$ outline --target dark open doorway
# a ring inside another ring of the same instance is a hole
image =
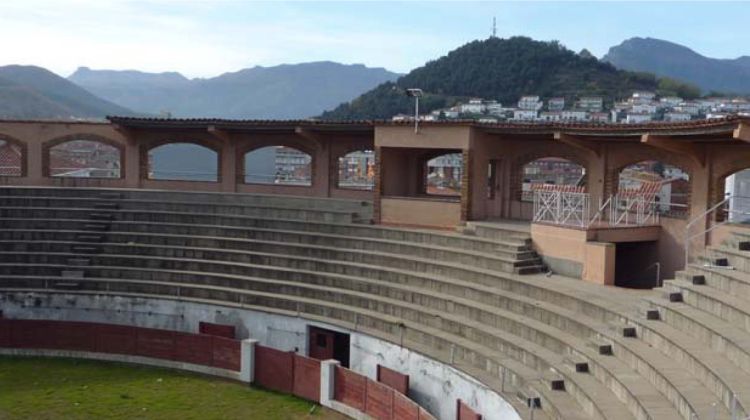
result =
[[[658,270],[657,263],[657,242],[653,241],[647,241],[645,242],[622,242],[616,244],[615,271],[615,286],[627,288],[646,289],[660,286],[657,277]]]
[[[308,326],[309,346],[309,357],[321,360],[335,359],[339,361],[343,367],[349,367],[350,349],[350,334],[338,332],[318,327]]]

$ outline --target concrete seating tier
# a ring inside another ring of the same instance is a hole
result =
[[[187,202],[254,206],[259,205],[263,206],[329,210],[360,213],[362,217],[371,216],[372,210],[372,203],[368,201],[270,194],[253,194],[175,191],[166,190],[129,189],[79,188],[47,187],[0,186],[0,196],[28,198],[39,197],[58,197],[67,199],[78,198],[84,198],[100,200],[132,200],[174,202]]]
[[[413,256],[469,264],[501,270],[512,271],[518,267],[536,266],[538,262],[537,255],[530,250],[508,245],[498,245],[494,252],[489,253],[418,243],[370,238],[284,230],[256,229],[204,225],[127,222],[112,222],[106,226],[107,240],[113,242],[157,243],[155,241],[184,246],[213,247],[228,249],[259,249],[258,246],[275,244],[315,248],[323,245],[348,250],[371,251]],[[75,240],[77,235],[88,233],[99,225],[94,225],[88,220],[44,219],[12,219],[0,218],[0,227],[14,230],[18,239],[24,239],[22,232],[28,232],[26,237],[36,231],[37,238],[55,235],[61,240]]]
[[[228,263],[224,262],[220,263],[209,262],[200,264],[194,266],[194,260],[183,260],[173,260],[169,266],[170,268],[175,267],[188,266],[192,269],[199,272],[218,272],[227,270],[226,266],[233,267],[229,270],[237,269],[236,264]],[[567,322],[569,330],[585,330],[586,327],[579,326],[578,328],[572,328],[570,324],[575,323],[574,321],[576,314],[572,313],[567,317],[563,317],[553,323],[560,325],[565,325]],[[92,260],[99,260],[104,257],[108,259],[105,265],[124,265],[128,263],[128,258],[122,258],[118,261],[112,261],[109,255],[104,256],[97,255],[92,256]],[[561,349],[558,347],[553,347],[554,351],[562,354],[573,353],[572,346],[574,346],[576,342],[580,344],[586,343],[586,341],[575,340],[574,338],[569,338],[569,348],[561,353]],[[651,403],[654,399],[653,396],[655,391],[649,392],[649,387],[642,381],[630,389],[634,390],[642,392],[641,393],[645,391],[647,395],[651,395]],[[490,319],[498,315],[492,315],[491,308],[486,313],[480,316],[476,316],[473,318],[485,320]],[[279,265],[286,267],[293,267],[298,262],[292,261],[288,261]],[[103,244],[104,248],[104,252],[116,251],[123,246],[117,245],[113,251],[109,249],[107,244]],[[526,308],[522,309],[521,311],[532,309],[540,304],[537,302],[533,302],[537,304],[529,303]],[[41,243],[38,243],[39,247],[48,247],[54,244],[46,241]],[[612,335],[612,339],[616,341],[622,339],[617,336],[616,331],[612,331],[610,335]],[[465,311],[471,311],[474,306],[470,303],[473,301],[468,301]],[[248,275],[257,273],[251,273],[243,272],[240,268],[240,271],[229,271],[238,274]],[[157,265],[163,267],[167,266],[167,262],[163,261],[158,264],[146,264],[152,266]],[[507,327],[511,329],[515,328],[517,330],[519,325],[523,325],[522,317],[513,328]],[[616,381],[617,376],[609,374],[607,379],[611,381]],[[657,404],[656,410],[661,409],[662,411],[661,415],[664,416],[663,409],[666,406]],[[441,311],[445,310],[449,307],[447,303],[439,307]],[[115,278],[125,277],[120,273],[111,274]],[[347,282],[335,285],[338,287],[347,287]],[[540,317],[542,319],[546,319],[548,323],[550,318],[548,314]],[[455,301],[452,306],[454,312],[458,312]],[[632,346],[631,342],[627,344],[623,343],[623,348]],[[660,366],[667,366],[669,365],[668,361],[664,361]],[[540,334],[539,331],[533,333],[538,339]],[[586,353],[586,348],[582,349],[579,349],[578,352]],[[195,254],[191,254],[192,257],[201,257],[201,255]],[[314,269],[321,269],[320,265],[316,264]],[[311,281],[310,277],[306,276],[302,276],[308,281]],[[137,262],[131,259],[130,264],[137,264]],[[147,252],[137,252],[137,254],[150,254]],[[597,332],[595,331],[587,333],[589,336]],[[269,272],[265,271],[264,276],[269,276]],[[375,293],[377,291],[369,289],[370,293]],[[582,332],[581,336],[586,336],[587,332]],[[590,355],[593,350],[593,346],[588,352]],[[268,260],[262,260],[267,264],[271,261]],[[549,344],[549,338],[547,338],[545,343]],[[683,383],[685,382],[685,378],[680,378]],[[601,376],[602,372],[595,369]],[[424,302],[411,302],[416,303],[424,304]],[[336,263],[332,269],[336,270]],[[11,258],[6,255],[6,260]],[[644,363],[644,361],[640,359],[640,363]],[[656,356],[650,355],[651,359]],[[688,408],[691,405],[686,403]],[[223,267],[217,267],[217,265],[221,265]],[[606,326],[600,328],[606,329]],[[627,375],[623,375],[622,377],[627,377]],[[90,270],[88,266],[86,270]],[[400,295],[396,295],[397,299]],[[528,314],[524,315],[528,318]],[[630,358],[634,358],[632,354]],[[669,404],[665,405],[669,408]],[[60,260],[64,262],[64,259]],[[183,254],[178,254],[179,256]],[[658,377],[658,372],[656,374]],[[14,245],[18,246],[19,244]],[[679,393],[677,393],[678,397]]]
[[[522,225],[468,224],[465,234],[351,224],[361,218],[309,220],[310,214],[286,204],[248,201],[248,207],[265,210],[243,215],[234,202],[207,200],[218,195],[198,193],[185,199],[180,192],[166,196],[138,190],[127,196],[121,191],[9,188],[0,187],[0,290],[150,296],[209,301],[283,312],[372,331],[443,361],[452,363],[505,395],[520,408],[518,397],[541,396],[543,412],[549,418],[645,419],[712,418],[712,404],[718,401],[717,418],[728,418],[732,394],[745,392],[732,367],[744,360],[740,350],[727,356],[710,342],[695,339],[678,319],[679,306],[659,299],[659,293],[610,289],[558,276],[512,274],[527,266],[541,269],[529,247],[529,236]],[[660,304],[663,322],[646,319],[646,310]],[[290,213],[272,212],[274,205]],[[306,211],[318,205],[299,205]],[[739,412],[744,413],[745,402],[740,401]],[[734,325],[716,315],[714,319]]]

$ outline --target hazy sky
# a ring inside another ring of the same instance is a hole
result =
[[[684,44],[705,55],[722,58],[750,55],[749,2],[492,2],[262,2],[232,1],[0,0],[0,64],[35,64],[66,76],[80,66],[102,69],[136,69],[146,71],[178,71],[189,77],[208,77],[251,66],[326,60],[383,67],[404,73],[471,40],[488,37],[493,17],[497,17],[498,36],[524,35],[541,40],[558,40],[575,51],[585,47],[600,58],[610,47],[632,36],[650,36]]]

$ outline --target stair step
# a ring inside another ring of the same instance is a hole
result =
[[[98,248],[90,246],[86,246],[74,245],[71,250],[75,253],[90,254],[96,253],[98,252]]]
[[[649,320],[659,320],[661,319],[661,315],[658,309],[648,309],[646,312],[646,319]]]
[[[68,264],[72,266],[89,266],[91,261],[87,258],[68,258]]]
[[[107,209],[116,210],[120,208],[120,207],[119,203],[111,202],[96,202],[98,203],[94,203],[93,207],[97,209]]]
[[[122,199],[123,197],[123,193],[119,192],[109,191],[99,193],[99,198],[109,199]]]
[[[85,274],[83,270],[62,270],[61,273],[61,277],[68,279],[69,278],[82,278],[86,275]]]
[[[79,234],[77,235],[76,236],[76,240],[84,242],[101,242],[105,239],[103,235],[91,234]]]
[[[666,297],[667,297],[670,302],[677,303],[682,302],[684,301],[683,296],[681,292],[668,292]]]
[[[77,282],[63,281],[57,281],[52,284],[52,288],[63,289],[80,289],[81,287],[81,283]]]
[[[110,229],[110,225],[108,224],[96,223],[88,223],[84,225],[84,229],[86,230],[97,231],[106,231]]]
[[[102,220],[111,221],[115,219],[114,215],[113,214],[103,213],[90,213],[88,217],[92,220]]]

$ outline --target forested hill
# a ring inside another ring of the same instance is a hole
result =
[[[323,114],[322,119],[371,119],[389,118],[397,113],[413,113],[413,102],[403,94],[403,88],[422,88],[427,94],[419,106],[426,112],[438,108],[451,105],[461,98],[478,97],[497,100],[506,105],[515,104],[521,95],[535,94],[543,97],[564,96],[569,101],[580,95],[601,95],[607,103],[628,96],[635,90],[650,90],[665,94],[677,94],[687,97],[695,96],[700,92],[694,87],[666,79],[659,79],[653,75],[619,70],[608,63],[601,62],[589,54],[578,54],[567,49],[557,42],[542,42],[523,37],[514,37],[506,39],[493,38],[469,43],[436,60],[431,61],[393,82],[385,83],[355,99]]]

